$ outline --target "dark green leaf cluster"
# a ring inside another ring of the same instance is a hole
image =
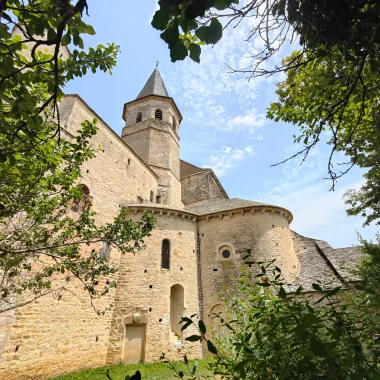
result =
[[[380,156],[378,147],[380,143],[380,111],[378,99],[380,98],[380,79],[377,71],[373,71],[369,59],[365,59],[358,70],[356,60],[351,60],[336,49],[323,59],[315,60],[304,54],[302,60],[302,65],[293,67],[287,71],[286,79],[277,86],[278,101],[271,104],[267,114],[269,118],[292,123],[298,126],[301,132],[298,136],[294,136],[295,142],[305,147],[296,154],[307,156],[309,152],[321,139],[324,131],[328,131],[330,138],[328,142],[331,146],[331,154],[329,158],[327,170],[329,177],[333,179],[333,183],[355,165],[369,171],[364,175],[366,182],[360,191],[349,191],[346,195],[346,202],[351,206],[348,211],[348,215],[362,215],[365,219],[365,226],[374,221],[380,222]],[[335,152],[343,152],[347,158],[345,163],[338,165],[334,160]],[[299,56],[299,52],[295,52],[284,60],[284,65],[291,63]]]
[[[60,124],[59,104],[63,95],[63,88],[70,79],[100,70],[110,73],[115,64],[119,48],[113,44],[84,50],[83,34],[94,35],[94,29],[82,20],[83,11],[87,11],[87,2],[83,0],[76,1],[32,0],[27,2],[18,0],[0,1],[0,312],[16,308],[47,294],[53,294],[59,299],[72,280],[79,282],[89,295],[94,306],[98,311],[95,300],[108,292],[115,284],[116,267],[99,253],[104,242],[124,253],[137,251],[144,247],[144,237],[149,235],[154,223],[151,216],[145,214],[138,222],[128,219],[127,210],[123,209],[112,222],[102,225],[98,223],[96,215],[91,209],[91,203],[79,186],[81,164],[95,156],[90,140],[97,131],[96,120],[84,122],[74,138],[63,134]],[[76,47],[70,55],[63,47],[71,43]],[[86,205],[73,211],[73,205]]]
[[[160,9],[155,14],[152,21],[152,26],[157,29],[162,31],[161,38],[168,44],[172,61],[183,60],[189,55],[191,59],[199,63],[200,59],[201,49],[200,45],[205,44],[214,44],[218,42],[222,36],[223,29],[220,21],[216,18],[212,18],[206,23],[201,25],[195,20],[199,17],[204,17],[206,12],[212,7],[216,7],[221,10],[229,6],[233,3],[238,3],[237,0],[175,0],[159,0]]]
[[[77,184],[80,179],[80,167],[85,161],[95,157],[89,140],[97,131],[95,119],[92,123],[85,122],[73,141],[53,138],[29,151],[27,155],[21,155],[14,164],[7,162],[0,165],[0,275],[1,279],[0,294],[0,311],[9,310],[46,294],[60,292],[66,289],[72,279],[81,282],[84,290],[88,292],[92,301],[107,293],[115,285],[114,276],[117,268],[99,253],[104,241],[116,248],[122,253],[136,252],[144,247],[144,237],[148,236],[153,227],[153,217],[147,214],[137,221],[129,220],[127,210],[122,209],[112,222],[102,225],[96,222],[96,213],[91,211],[91,203],[86,203],[86,207],[75,212],[69,210],[74,203],[83,201],[84,195]],[[52,130],[57,125],[51,125]]]
[[[82,20],[82,13],[87,7],[86,1],[79,1],[74,5],[72,1],[58,2],[53,0],[33,1],[7,0],[0,12],[0,162],[14,163],[20,156],[54,136],[60,136],[60,121],[58,105],[63,95],[62,89],[70,79],[84,75],[89,71],[95,72],[99,70],[111,72],[116,63],[116,58],[119,48],[113,44],[106,47],[99,45],[96,49],[90,48],[88,52],[84,51],[83,34],[95,35],[93,27]],[[79,49],[74,49],[70,57],[65,60],[65,46],[71,43]],[[55,129],[47,125],[46,120],[54,118],[57,125]]]

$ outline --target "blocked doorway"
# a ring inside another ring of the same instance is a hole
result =
[[[123,363],[128,364],[136,364],[144,362],[145,356],[146,324],[142,325],[125,325],[125,331],[123,351]]]
[[[184,310],[184,289],[181,285],[177,284],[171,287],[170,298],[170,315],[171,329],[174,334],[179,338],[181,338],[181,327],[180,322],[182,318]]]

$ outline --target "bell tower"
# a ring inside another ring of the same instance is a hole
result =
[[[136,99],[124,105],[123,116],[125,123],[121,137],[134,151],[159,177],[159,187],[157,196],[155,201],[172,206],[176,208],[184,208],[183,204],[181,200],[181,194],[179,144],[179,126],[182,120],[182,116],[174,101],[169,95],[157,66]]]

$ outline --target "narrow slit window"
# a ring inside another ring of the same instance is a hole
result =
[[[136,117],[136,121],[137,123],[142,121],[142,112],[139,112]]]
[[[161,267],[164,269],[170,269],[170,242],[168,239],[164,239],[162,243],[162,263]]]
[[[155,118],[161,120],[162,120],[163,116],[162,111],[161,109],[157,109],[155,112]]]
[[[109,258],[110,246],[110,242],[106,241],[103,241],[102,248],[100,253],[100,257],[106,259],[108,262]]]

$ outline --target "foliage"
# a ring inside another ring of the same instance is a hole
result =
[[[360,191],[348,193],[349,215],[356,215],[360,213],[367,217],[366,223],[379,217],[379,198],[378,163],[365,156],[373,156],[373,149],[378,143],[371,133],[377,128],[380,58],[380,6],[377,0],[332,1],[296,0],[159,0],[160,8],[153,17],[152,26],[162,31],[161,36],[170,49],[172,61],[185,59],[188,55],[196,62],[200,61],[201,45],[218,43],[228,27],[238,28],[244,19],[249,19],[250,30],[245,40],[250,41],[256,37],[263,42],[263,50],[251,55],[253,65],[242,69],[229,68],[234,72],[249,73],[249,78],[284,72],[288,78],[278,86],[279,102],[272,105],[269,113],[270,117],[295,123],[301,127],[301,134],[295,138],[296,143],[303,141],[305,146],[295,156],[302,155],[305,160],[309,152],[319,141],[323,129],[329,129],[333,134],[330,143],[332,147],[327,170],[333,189],[337,179],[346,173],[355,164],[370,169],[366,176],[368,181]],[[279,65],[270,66],[270,60],[289,41],[298,42],[302,49],[294,52]],[[349,162],[337,171],[332,158],[336,150],[349,154]],[[308,74],[312,79],[309,83]]]
[[[293,123],[299,127],[301,133],[294,137],[295,142],[304,144],[304,148],[288,159],[302,154],[304,161],[309,152],[320,140],[323,132],[327,132],[330,137],[328,143],[332,146],[328,164],[328,176],[333,179],[333,189],[337,179],[344,175],[355,165],[367,170],[365,177],[367,181],[359,192],[351,190],[346,195],[346,201],[351,207],[348,211],[348,215],[356,215],[360,214],[366,218],[365,225],[380,218],[380,180],[379,176],[380,158],[378,148],[380,141],[380,113],[378,100],[380,96],[380,80],[377,72],[372,71],[370,61],[366,61],[360,73],[347,63],[344,56],[338,51],[334,51],[327,57],[316,62],[308,62],[307,55],[303,58],[307,63],[287,71],[285,80],[277,85],[278,101],[272,103],[266,116],[276,121],[280,120]],[[334,163],[334,156],[335,152],[343,152],[348,159],[345,163]],[[295,52],[284,60],[285,65],[300,53]]]
[[[302,287],[296,289],[288,285],[281,274],[281,270],[272,262],[249,262],[256,265],[260,273],[254,276],[250,271],[241,278],[238,295],[226,296],[226,313],[213,316],[220,322],[221,338],[212,338],[207,332],[205,326],[191,319],[183,318],[184,328],[194,323],[198,328],[199,334],[188,338],[192,340],[204,340],[208,349],[216,358],[216,362],[212,365],[214,373],[233,379],[378,379],[380,354],[379,347],[379,308],[376,304],[376,315],[357,314],[352,305],[344,301],[341,287],[325,289],[318,283],[313,284],[317,296],[303,294]],[[363,292],[358,284],[359,298],[368,293],[369,282]],[[362,300],[356,303],[360,310]]]
[[[379,105],[377,100],[380,95],[380,82],[378,74],[371,70],[369,62],[365,63],[359,77],[354,69],[347,64],[344,57],[338,50],[329,56],[316,62],[308,62],[308,57],[304,56],[305,65],[288,70],[284,81],[278,84],[277,94],[279,98],[277,102],[272,103],[268,111],[268,117],[276,121],[280,120],[293,123],[299,127],[301,132],[300,136],[294,136],[295,142],[304,144],[304,149],[295,155],[305,154],[305,159],[309,152],[318,142],[321,138],[321,134],[326,130],[331,137],[329,143],[332,147],[328,168],[329,175],[335,180],[343,175],[355,164],[364,168],[378,167],[380,161],[377,149],[380,139],[380,134],[378,130],[379,116]],[[334,167],[333,156],[336,151],[344,152],[349,158],[349,162],[338,173]],[[291,61],[299,52],[295,52],[284,60],[284,65]]]
[[[140,221],[127,220],[127,210],[122,210],[111,223],[101,225],[95,213],[91,209],[91,201],[78,185],[80,178],[80,166],[95,155],[89,139],[96,133],[96,121],[85,122],[75,138],[60,139],[62,134],[58,104],[62,98],[64,85],[73,78],[84,75],[89,70],[110,72],[115,64],[119,48],[113,44],[84,51],[83,34],[95,34],[94,28],[82,20],[83,12],[87,10],[87,1],[79,0],[74,4],[69,0],[31,0],[27,2],[20,0],[0,0],[0,313],[27,304],[44,295],[54,293],[59,299],[73,278],[79,280],[90,296],[92,302],[115,286],[113,279],[116,268],[99,254],[102,243],[118,248],[121,253],[139,251],[144,245],[143,239],[153,228],[153,218],[145,214]],[[67,59],[63,55],[65,48],[72,41],[76,47]],[[69,211],[73,205],[76,212]]]
[[[365,240],[359,235],[359,239],[361,243],[363,255],[359,260],[355,268],[352,268],[352,272],[356,277],[364,279],[354,287],[361,292],[359,292],[349,297],[350,304],[354,304],[355,312],[361,314],[363,318],[372,319],[373,324],[379,324],[380,294],[380,242],[380,233],[377,233],[375,242]]]
[[[28,155],[21,155],[12,166],[1,172],[0,191],[0,222],[3,226],[0,233],[0,312],[25,304],[41,296],[53,292],[57,294],[66,289],[71,279],[75,278],[82,282],[84,290],[88,292],[92,301],[108,292],[110,288],[115,286],[115,282],[102,280],[105,275],[109,277],[117,271],[100,253],[101,243],[106,242],[116,248],[122,253],[139,251],[144,245],[143,238],[149,234],[153,226],[153,217],[146,214],[138,222],[127,219],[127,210],[123,209],[112,222],[102,226],[96,220],[96,213],[91,211],[91,202],[76,184],[80,178],[80,168],[83,162],[94,157],[94,152],[88,141],[96,132],[95,122],[85,122],[73,142],[63,139],[59,142],[57,138],[46,141],[45,145],[31,150]],[[70,210],[71,205],[77,212]],[[46,151],[52,156],[46,155]]]
[[[368,225],[375,220],[378,226],[380,223],[380,168],[378,162],[374,167],[370,168],[364,175],[366,181],[359,190],[350,189],[344,194],[345,202],[350,206],[347,210],[348,216],[353,216],[360,215],[365,218],[364,226]],[[377,150],[375,155],[379,156],[379,151]]]
[[[117,380],[125,380],[126,376],[134,374],[138,369],[141,373],[142,379],[157,380],[168,380],[177,378],[174,372],[167,364],[160,362],[155,363],[128,365],[117,365],[109,366],[93,369],[88,369],[75,373],[64,375],[54,378],[54,380],[104,380],[108,379]],[[208,369],[208,363],[211,361],[207,359],[202,359],[204,360],[189,361],[190,365],[198,363],[198,371],[197,373],[205,378],[211,378],[212,373]],[[186,364],[179,362],[171,362],[171,365],[176,367],[177,371],[181,371],[186,369]]]
[[[96,49],[90,48],[88,52],[84,51],[83,34],[95,35],[93,27],[82,20],[83,13],[87,8],[87,1],[79,0],[74,6],[72,0],[33,0],[26,2],[22,0],[0,0],[0,162],[13,163],[20,158],[20,153],[24,155],[54,136],[60,136],[60,118],[58,104],[63,95],[62,88],[69,80],[84,75],[90,70],[95,73],[99,69],[105,72],[111,72],[116,63],[116,58],[119,48],[113,44],[106,46],[99,45]],[[71,43],[76,47],[66,61],[62,55],[65,46]],[[47,124],[47,119],[55,117],[57,125],[55,129]],[[12,34],[12,26],[16,33]]]
[[[195,49],[193,45],[208,44],[215,44],[222,38],[223,30],[230,26],[237,27],[245,17],[253,19],[252,28],[248,35],[247,41],[257,36],[263,40],[265,45],[263,51],[254,56],[260,62],[266,61],[276,53],[289,37],[293,40],[297,40],[303,47],[303,53],[320,57],[329,53],[332,48],[338,48],[342,53],[346,52],[357,58],[368,56],[372,57],[374,64],[378,64],[377,51],[380,40],[379,27],[379,20],[380,6],[376,0],[335,1],[316,2],[312,0],[253,0],[249,1],[229,0],[158,0],[160,8],[154,15],[152,25],[157,29],[162,31],[161,38],[168,44],[173,61],[182,60]],[[257,62],[250,71],[254,74],[266,73]],[[199,49],[196,54],[190,55],[192,59],[199,62]],[[181,54],[173,54],[181,49]]]

